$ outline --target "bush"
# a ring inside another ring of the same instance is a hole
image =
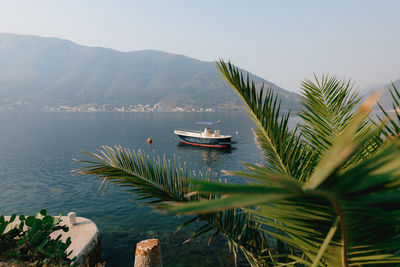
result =
[[[47,215],[47,211],[43,209],[37,216],[32,216],[26,217],[23,215],[19,216],[19,223],[15,227],[11,227],[11,223],[15,221],[16,215],[12,215],[9,221],[6,221],[4,216],[0,216],[0,262],[6,262],[29,263],[35,265],[70,265],[72,260],[67,257],[72,253],[70,251],[67,255],[66,249],[70,246],[71,242],[70,236],[67,238],[65,244],[61,239],[61,234],[54,239],[50,238],[50,234],[58,230],[68,233],[69,227],[60,225],[61,219]],[[7,227],[12,228],[6,232]]]

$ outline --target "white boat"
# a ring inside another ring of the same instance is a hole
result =
[[[180,142],[185,144],[199,146],[207,147],[222,148],[227,148],[236,142],[231,141],[232,135],[222,135],[218,129],[212,131],[211,127],[206,127],[203,131],[187,130],[182,130],[178,129],[174,130],[174,134],[175,134],[180,138]],[[215,122],[197,122],[197,124],[203,124],[210,125],[222,123],[219,121]]]

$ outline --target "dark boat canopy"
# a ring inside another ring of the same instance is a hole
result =
[[[219,120],[215,122],[205,122],[207,121],[196,122],[196,124],[206,125],[210,125],[221,124],[221,120]]]

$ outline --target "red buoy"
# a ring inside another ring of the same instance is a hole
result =
[[[150,144],[152,143],[152,139],[150,137],[147,139],[147,143]]]

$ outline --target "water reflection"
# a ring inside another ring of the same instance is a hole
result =
[[[189,145],[187,144],[179,143],[177,146],[179,151],[184,152],[194,152],[198,153],[203,164],[207,166],[212,165],[218,164],[221,160],[225,161],[226,159],[226,155],[231,154],[236,148],[232,146],[233,147],[223,148],[215,148],[196,146]]]

